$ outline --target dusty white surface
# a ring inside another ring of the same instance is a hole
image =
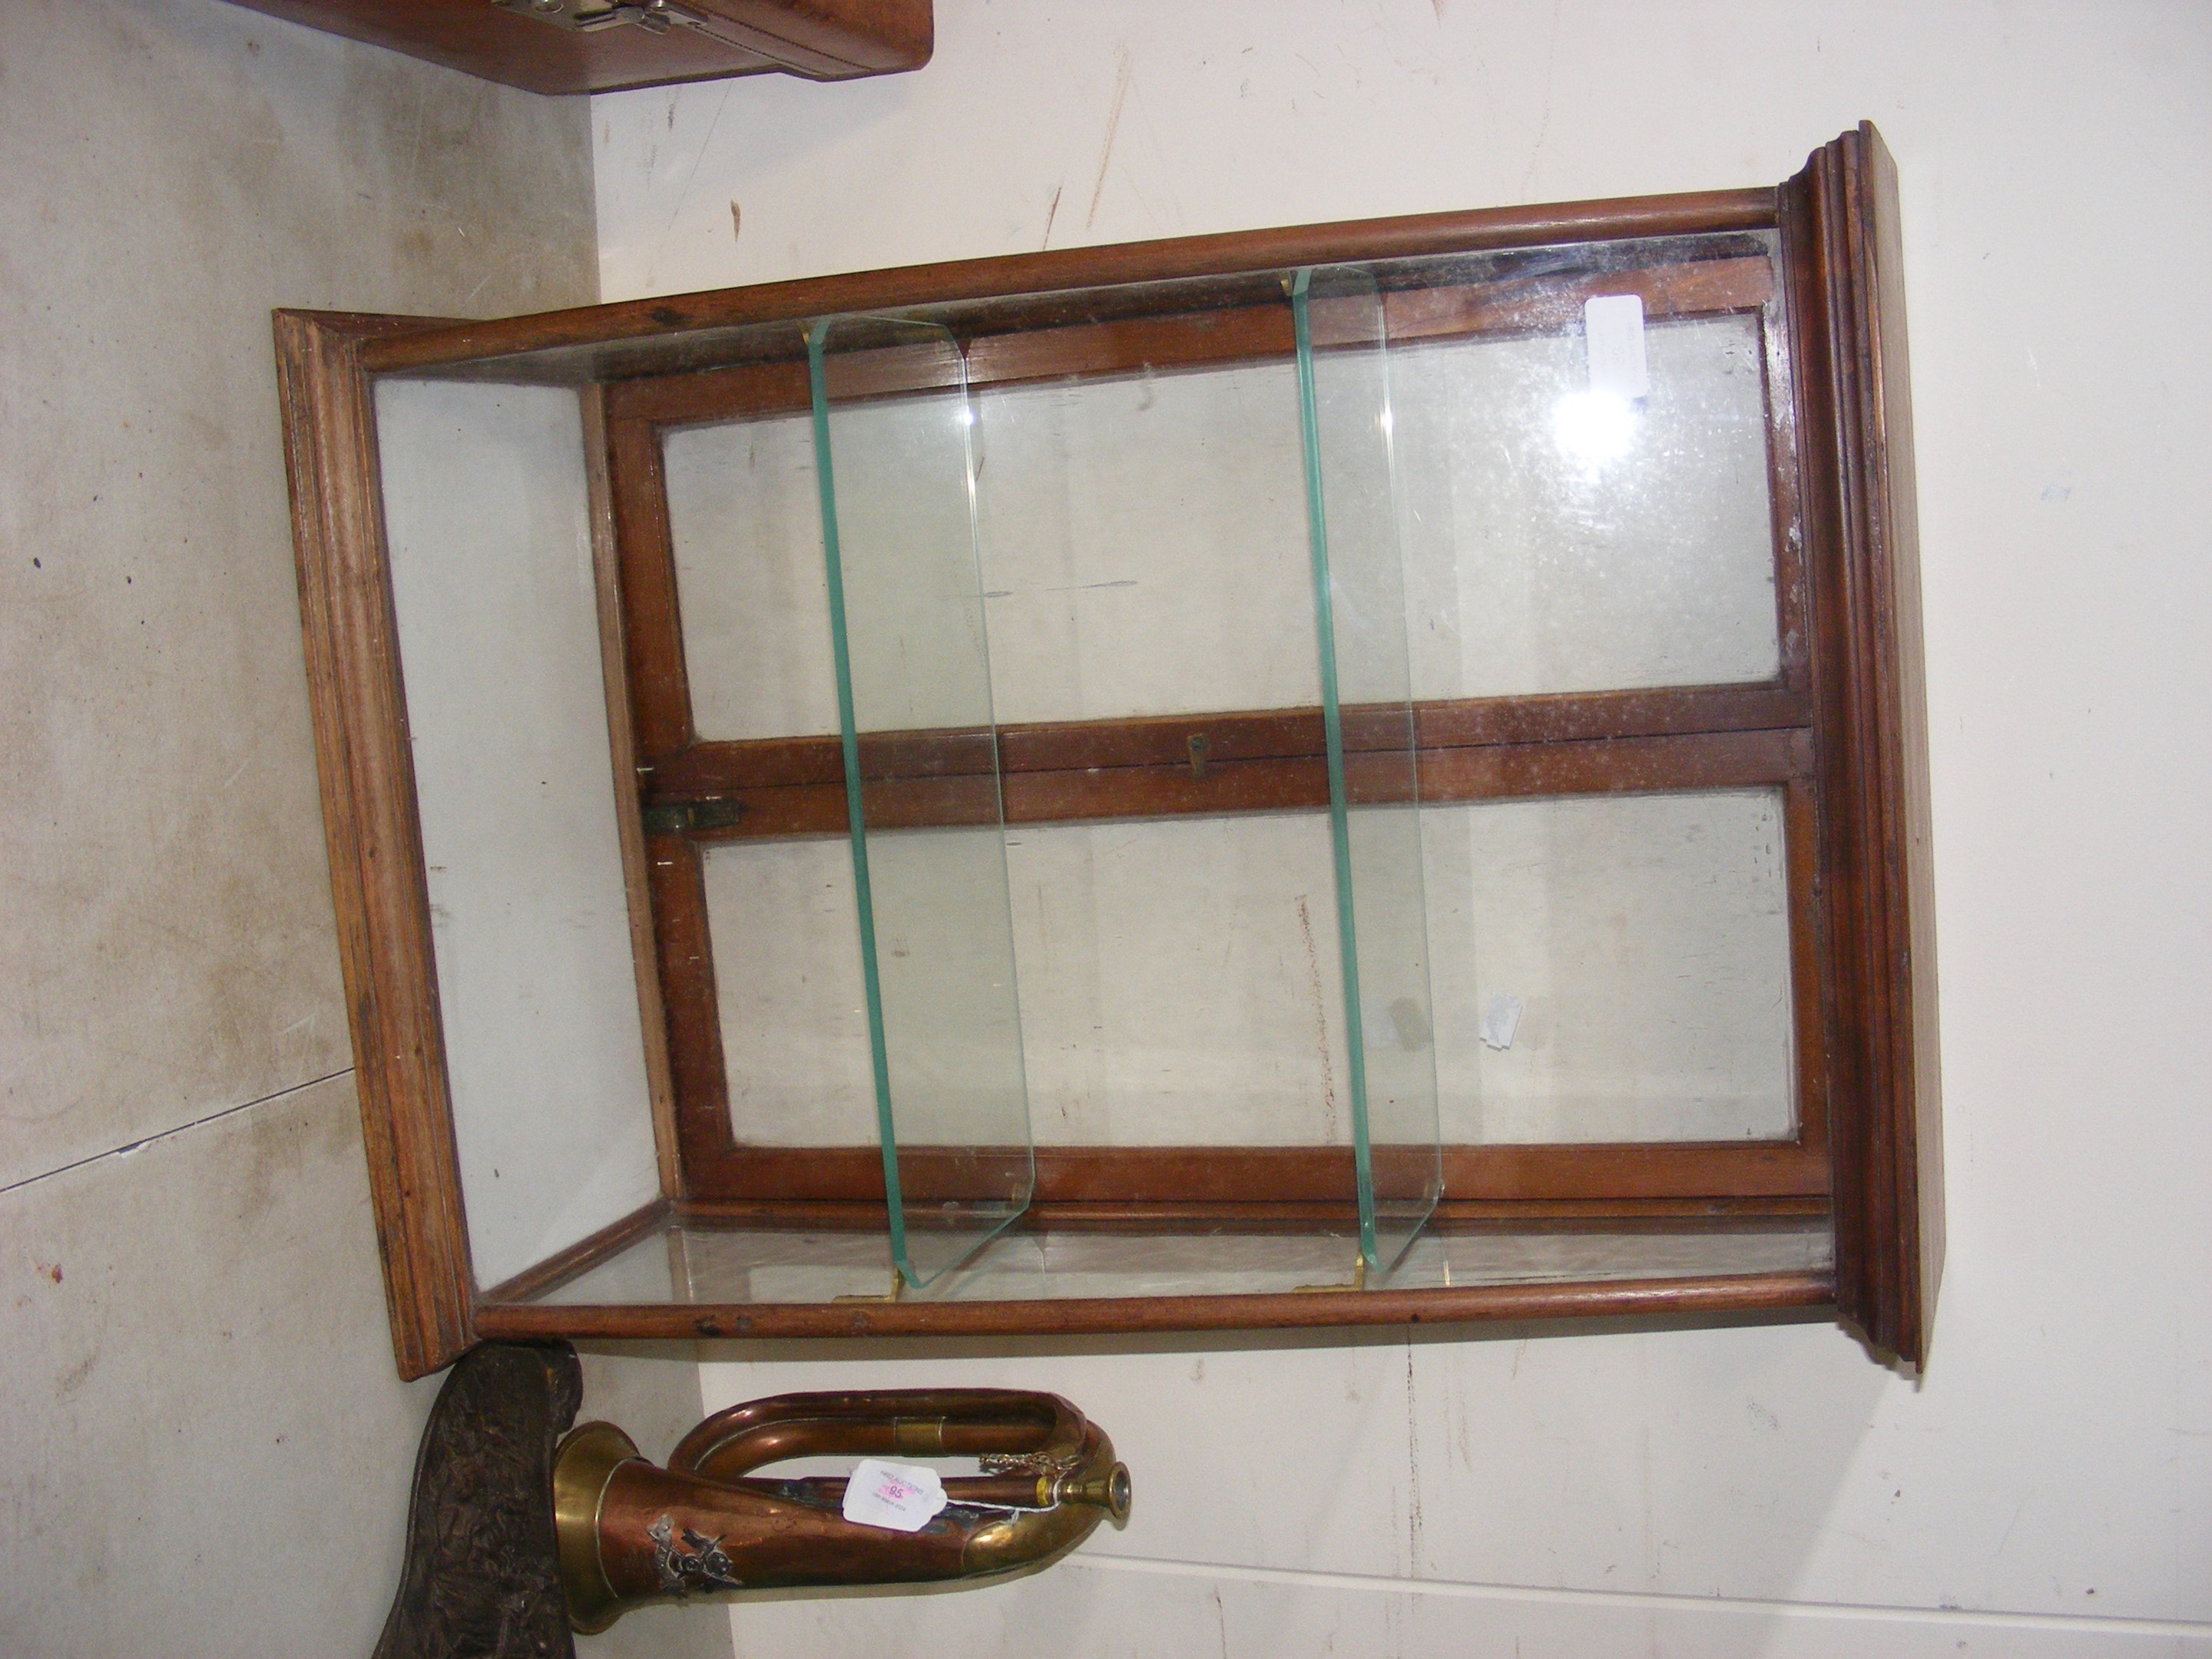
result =
[[[590,161],[585,112],[210,0],[22,0],[0,8],[0,1653],[61,1659],[367,1654],[395,1589],[414,1456],[436,1383],[396,1377],[368,1194],[312,749],[268,312],[276,305],[453,315],[508,313],[592,299]],[[699,1407],[692,1366],[589,1357],[586,1412],[617,1416],[658,1451]],[[723,1622],[648,1615],[582,1644],[585,1653],[728,1654]]]
[[[1218,372],[1190,372],[987,390],[978,395],[979,510],[1001,718],[1011,722],[1316,703],[1318,698],[1295,376],[1286,363]]]
[[[1409,346],[1394,354],[1391,387],[1406,557],[1421,623],[1413,632],[1420,695],[1483,696],[1765,679],[1778,671],[1771,526],[1758,332],[1749,318],[1654,325],[1647,332],[1651,394],[1632,407],[1589,400],[1584,344],[1578,334]]]

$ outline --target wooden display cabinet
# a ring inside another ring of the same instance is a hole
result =
[[[310,678],[368,1147],[401,1371],[434,1370],[477,1338],[1110,1332],[1833,1308],[1880,1352],[1921,1361],[1942,1259],[1933,965],[1912,481],[1893,167],[1864,125],[1780,187],[1270,230],[828,277],[482,323],[283,312],[276,318]],[[1629,374],[1600,350],[1588,302],[1631,297]]]

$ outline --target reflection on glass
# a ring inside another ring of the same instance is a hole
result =
[[[1553,435],[1562,454],[1591,471],[1628,453],[1635,441],[1638,414],[1634,401],[1613,392],[1592,390],[1568,392],[1559,399],[1553,416]]]
[[[1442,1188],[1416,744],[1394,476],[1392,402],[1382,300],[1370,275],[1353,268],[1298,271],[1293,294],[1303,434],[1359,1206],[1361,1259],[1370,1270],[1389,1272],[1426,1219]]]
[[[1592,388],[1580,329],[1529,334],[1486,334],[1392,343],[1391,360],[1407,559],[1420,609],[1436,625],[1422,637],[1422,684],[1430,695],[1494,696],[1768,680],[1780,663],[1761,321],[1755,313],[1656,319],[1645,328],[1650,393],[1635,400]]]
[[[1024,1211],[1033,1178],[989,672],[975,534],[969,411],[962,356],[950,332],[933,325],[855,318],[815,324],[809,335],[813,434],[875,1104],[884,1157],[894,1266],[910,1285],[927,1285]]]

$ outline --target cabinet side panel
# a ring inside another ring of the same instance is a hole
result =
[[[402,659],[454,1133],[473,1261],[483,1284],[506,1279],[659,1198],[660,1182],[610,739],[582,416],[577,393],[560,387],[385,380],[375,390],[387,556]]]
[[[1911,451],[1893,203],[1870,126],[1826,145],[1785,190],[1785,219],[1807,485],[1805,521],[1812,604],[1823,926],[1826,929],[1838,1308],[1874,1346],[1917,1366],[1923,1358],[1941,1234],[1923,1226],[1923,1206],[1938,1200],[1941,1167],[1922,1150],[1935,1136],[1933,966],[1928,885],[1926,758]]]
[[[1880,471],[1875,507],[1887,568],[1891,627],[1887,639],[1887,676],[1895,696],[1895,757],[1904,890],[1893,902],[1904,905],[1906,955],[1895,970],[1907,981],[1899,996],[1901,1024],[1894,1063],[1911,1080],[1911,1133],[1905,1142],[1915,1162],[1901,1173],[1900,1206],[1916,1216],[1918,1226],[1918,1276],[1911,1311],[1924,1363],[1944,1257],[1943,1176],[1929,769],[1915,456],[1907,356],[1901,234],[1895,164],[1877,131],[1869,123],[1861,128],[1867,161],[1863,181],[1872,263],[1867,283],[1878,386],[1869,413],[1878,427],[1872,453]]]
[[[383,563],[373,426],[353,348],[359,339],[424,325],[415,319],[278,313],[275,322],[305,649],[334,899],[370,1183],[398,1372],[410,1380],[445,1367],[471,1341],[470,1268],[444,1079],[411,776]]]

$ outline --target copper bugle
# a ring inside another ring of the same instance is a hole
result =
[[[1074,1548],[1105,1517],[1127,1520],[1131,1480],[1106,1435],[1061,1397],[1002,1389],[790,1394],[734,1407],[704,1419],[674,1449],[665,1468],[651,1464],[622,1431],[605,1422],[580,1425],[562,1441],[553,1468],[554,1504],[562,1577],[573,1627],[586,1633],[604,1630],[628,1609],[652,1603],[763,1589],[991,1579],[1040,1568]],[[750,1473],[776,1462],[823,1455],[915,1458],[975,1456],[983,1473],[943,1480],[948,1507],[911,1534],[843,1519],[843,1478],[763,1479]]]

